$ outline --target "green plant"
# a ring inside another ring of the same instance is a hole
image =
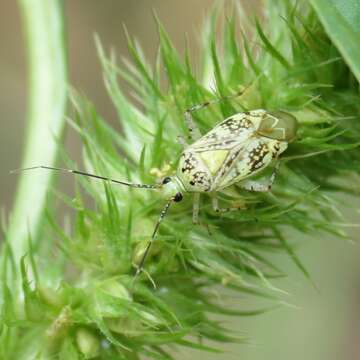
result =
[[[250,84],[243,96],[231,101],[224,101],[196,114],[195,118],[203,133],[224,117],[243,110],[261,108],[272,110],[284,109],[298,117],[300,126],[298,138],[285,153],[279,176],[271,193],[253,194],[234,188],[222,194],[222,202],[243,200],[247,207],[245,211],[218,216],[210,209],[209,199],[203,198],[200,220],[205,226],[193,226],[191,222],[191,198],[172,208],[161,227],[159,235],[146,262],[146,272],[133,284],[134,264],[139,261],[160,211],[159,198],[155,192],[127,188],[79,177],[75,199],[57,194],[73,211],[71,232],[58,224],[50,207],[46,214],[51,229],[39,248],[30,247],[16,275],[22,280],[23,303],[13,290],[7,276],[10,270],[11,256],[8,250],[2,276],[2,319],[0,343],[0,356],[5,359],[51,358],[70,359],[86,358],[117,359],[137,359],[143,356],[156,359],[172,359],[172,345],[179,345],[217,352],[217,344],[199,341],[204,338],[219,342],[242,341],[241,337],[224,328],[214,315],[240,316],[261,314],[279,303],[277,290],[271,285],[271,279],[285,274],[267,259],[267,252],[286,251],[305,275],[310,277],[292,249],[298,234],[334,234],[340,237],[346,236],[335,222],[341,216],[331,192],[357,193],[346,176],[359,172],[360,101],[357,82],[310,7],[302,2],[300,9],[291,2],[269,1],[267,9],[268,24],[248,22],[248,29],[254,32],[252,39],[240,34],[237,24],[238,15],[245,24],[248,18],[236,12],[223,22],[221,47],[217,40],[218,13],[214,12],[206,24],[202,41],[200,73],[195,73],[187,51],[182,60],[158,19],[160,47],[154,68],[146,62],[139,46],[128,37],[129,51],[133,61],[118,66],[114,54],[109,54],[97,43],[107,89],[117,111],[123,131],[118,134],[99,116],[90,101],[73,91],[71,96],[75,111],[69,123],[79,132],[84,145],[84,166],[88,171],[119,179],[151,183],[174,171],[181,146],[176,141],[176,135],[187,135],[182,113],[190,106],[213,98],[225,97]],[[252,310],[229,309],[210,295],[212,291],[224,292],[225,287],[230,292],[264,297],[270,302],[265,308]],[[117,83],[120,76],[129,84],[134,99],[127,98]],[[64,155],[68,167],[76,166]],[[85,205],[89,197],[94,206]],[[50,255],[50,248],[58,250]]]
[[[65,123],[64,113],[66,108],[67,92],[67,71],[63,22],[62,13],[62,3],[58,0],[47,2],[40,0],[18,0],[22,18],[25,38],[27,43],[29,83],[28,90],[29,95],[26,138],[22,163],[22,167],[33,162],[52,164],[56,162],[58,154],[58,145],[56,139],[60,139]],[[6,238],[12,245],[16,263],[27,250],[27,238],[29,230],[36,240],[42,228],[47,189],[51,182],[54,174],[48,173],[42,175],[40,182],[38,177],[29,177],[25,175],[20,177],[11,220]]]

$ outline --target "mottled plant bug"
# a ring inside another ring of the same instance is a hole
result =
[[[180,157],[179,163],[176,174],[171,177],[165,177],[161,183],[152,185],[131,183],[113,179],[81,171],[47,166],[36,166],[21,170],[27,170],[39,168],[61,171],[86,176],[132,187],[148,189],[159,189],[167,201],[161,212],[150,239],[138,265],[135,278],[142,270],[151,246],[156,237],[160,225],[172,203],[181,201],[185,193],[194,193],[193,212],[193,222],[198,223],[199,202],[201,193],[209,193],[212,197],[213,208],[217,212],[225,212],[239,209],[238,207],[220,208],[215,194],[236,183],[239,186],[247,190],[260,192],[269,191],[274,181],[279,164],[278,158],[281,153],[285,151],[289,142],[295,139],[297,128],[297,121],[295,117],[285,111],[277,111],[273,112],[260,109],[235,114],[222,121],[202,137],[199,130],[195,125],[192,117],[192,113],[220,100],[216,100],[193,106],[187,110],[184,115],[190,138],[193,142],[190,146],[183,141],[184,149]],[[275,164],[273,172],[266,184],[250,180],[253,176],[268,167],[271,163]]]

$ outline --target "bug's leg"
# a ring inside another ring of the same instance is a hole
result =
[[[185,122],[188,129],[190,139],[194,141],[195,141],[201,137],[201,135],[200,131],[194,122],[194,121],[191,114],[192,112],[197,110],[203,107],[202,105],[196,105],[186,110],[184,114]]]
[[[199,213],[200,197],[200,193],[195,193],[193,199],[193,209],[192,220],[193,224],[198,224],[199,222],[198,218]]]
[[[271,179],[268,182],[264,183],[248,180],[239,185],[242,188],[249,191],[256,192],[268,192],[270,191],[272,187],[273,181],[272,182]]]
[[[183,148],[186,148],[188,145],[184,137],[179,135],[177,137],[177,142],[183,146]]]
[[[276,177],[276,175],[280,165],[279,161],[275,166],[273,171],[270,177],[267,181],[266,183],[262,183],[255,181],[249,180],[245,180],[239,184],[240,187],[246,190],[256,192],[267,192],[271,190],[273,184]]]
[[[205,227],[208,232],[209,236],[213,235],[212,234],[209,228],[208,224],[201,223],[199,220],[199,216],[200,200],[200,193],[194,193],[193,202],[193,208],[192,221],[194,225],[200,225]]]
[[[251,84],[250,84],[240,91],[232,95],[209,101],[207,101],[203,103],[195,105],[191,107],[186,110],[184,116],[187,127],[189,132],[190,138],[194,141],[200,138],[201,134],[198,128],[194,122],[192,115],[193,112],[200,110],[210,105],[221,102],[222,101],[232,99],[240,96],[249,88]]]
[[[218,200],[219,199],[215,196],[213,196],[212,199],[212,205],[215,212],[220,213],[224,213],[233,211],[237,211],[242,210],[246,208],[244,205],[244,204],[235,205],[230,207],[224,208],[219,207]]]

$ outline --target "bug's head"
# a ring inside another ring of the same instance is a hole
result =
[[[173,198],[175,202],[179,202],[181,201],[183,197],[182,192],[183,194],[183,190],[181,186],[177,180],[176,177],[165,177],[162,182],[162,193],[165,198],[170,199],[168,198]]]
[[[258,134],[269,138],[281,141],[291,142],[295,139],[298,125],[297,119],[292,115],[286,112],[282,111],[277,111],[275,112],[268,112],[264,117],[261,122],[257,131]]]

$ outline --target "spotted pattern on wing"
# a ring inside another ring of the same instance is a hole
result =
[[[177,172],[177,176],[183,185],[187,192],[205,192],[209,190],[211,186],[212,176],[208,168],[204,162],[199,155],[193,152],[186,149],[180,157],[179,164]]]
[[[286,149],[282,150],[281,147],[282,147],[281,145],[283,145],[284,148],[284,144],[281,144],[281,142],[279,141],[274,141],[273,144],[273,148],[272,157],[273,159],[277,157],[278,156],[280,151],[281,151],[281,152],[285,150]]]
[[[232,135],[235,132],[239,131],[241,129],[248,129],[252,127],[252,124],[250,120],[243,116],[239,118],[235,117],[231,117],[226,119],[217,126],[225,131],[229,131]]]
[[[210,190],[211,185],[211,181],[209,175],[204,171],[198,171],[194,173],[192,177],[192,180],[188,181],[191,186],[204,188],[204,190],[205,192]]]
[[[269,154],[269,150],[267,144],[263,142],[259,142],[259,144],[254,148],[249,151],[248,156],[248,165],[250,169],[250,172],[254,172],[264,166],[264,159],[267,154]]]
[[[231,153],[225,161],[223,166],[219,172],[217,176],[217,177],[221,178],[222,177],[226,174],[236,161],[238,161],[239,154],[242,152],[244,152],[244,148],[242,146]]]
[[[274,140],[263,138],[260,138],[248,143],[245,149],[238,156],[234,165],[220,178],[218,182],[213,184],[213,190],[224,188],[245,179],[254,175],[264,169],[272,162],[274,155],[277,156],[286,149],[287,145],[285,143],[281,144],[273,141]]]
[[[206,140],[234,139],[233,138],[238,136],[240,132],[245,132],[250,129],[253,130],[253,125],[249,118],[243,113],[242,114],[238,114],[226,119],[222,122],[216,126],[207,134],[202,139]]]
[[[231,149],[237,144],[246,140],[254,131],[254,125],[249,117],[244,113],[240,113],[232,116],[226,119],[220,123],[216,126],[210,131],[201,138],[189,147],[195,151],[202,151],[222,149]]]
[[[182,163],[181,172],[184,173],[190,173],[197,167],[198,163],[198,161],[196,157],[192,152],[184,152],[181,156]]]

